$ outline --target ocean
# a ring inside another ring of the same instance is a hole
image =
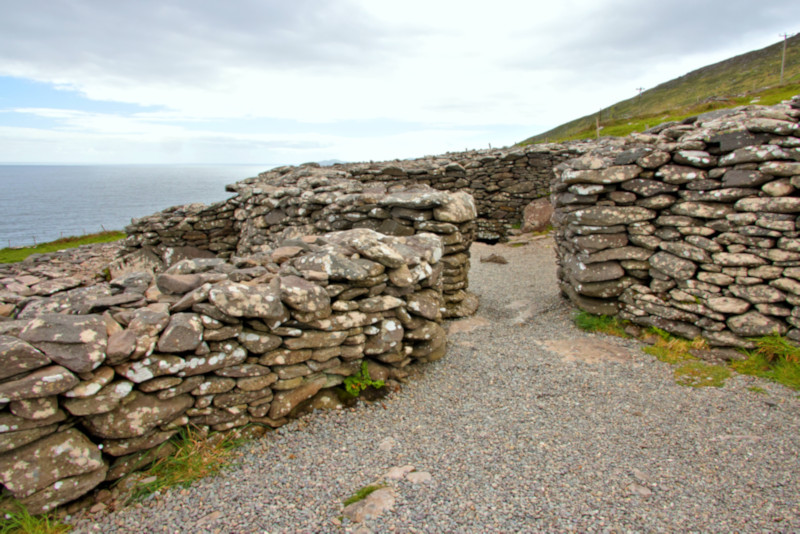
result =
[[[27,246],[64,237],[110,230],[121,230],[134,218],[140,218],[172,206],[200,202],[208,204],[229,198],[232,194],[225,191],[224,185],[257,175],[275,165],[226,165],[0,165],[0,248],[11,246]]]

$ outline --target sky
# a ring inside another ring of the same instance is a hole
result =
[[[781,33],[800,32],[800,3],[796,0],[566,0],[542,2],[537,0],[401,0],[136,0],[0,0],[0,163],[262,164],[268,166],[328,160],[361,161],[416,157],[458,150],[506,146],[635,95],[639,87],[650,88],[702,66],[778,42]]]

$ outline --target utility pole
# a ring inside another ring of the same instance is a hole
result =
[[[784,75],[785,65],[786,53],[788,34],[784,33],[780,34],[784,39],[783,46],[782,57],[780,77],[780,85],[783,85],[784,81]]]
[[[638,91],[638,97],[641,97],[641,95],[645,88],[641,87],[639,87],[635,89]]]

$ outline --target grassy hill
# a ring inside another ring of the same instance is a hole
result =
[[[743,54],[697,70],[648,90],[637,96],[617,103],[594,114],[577,119],[522,141],[521,145],[596,137],[596,119],[600,119],[601,135],[623,136],[635,131],[640,131],[669,120],[678,120],[711,110],[748,104],[755,100],[758,104],[771,105],[800,93],[800,34],[788,39],[784,83],[780,85],[780,69],[783,41],[762,49]]]

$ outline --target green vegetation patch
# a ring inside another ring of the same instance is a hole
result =
[[[604,315],[596,315],[583,311],[579,311],[574,317],[574,321],[577,327],[585,331],[591,332],[602,333],[619,337],[626,338],[630,337],[624,330],[625,326],[625,322],[616,317]]]
[[[71,531],[72,527],[57,520],[46,514],[35,516],[30,515],[27,510],[20,502],[15,503],[19,511],[6,513],[0,521],[0,534],[61,534]]]
[[[698,361],[690,361],[676,368],[674,374],[677,384],[690,387],[721,387],[725,385],[725,380],[730,377],[731,372],[728,368],[718,365],[713,365]]]
[[[47,253],[70,248],[75,248],[82,245],[111,242],[119,240],[127,236],[125,233],[117,231],[107,231],[98,233],[81,236],[74,236],[62,238],[51,242],[42,243],[32,247],[12,248],[8,248],[0,249],[0,263],[11,263],[21,261],[33,254],[40,253]]]
[[[747,360],[732,363],[732,368],[739,373],[761,377],[781,384],[795,390],[800,390],[800,348],[781,336],[766,336],[754,339],[757,345],[756,349],[744,352],[748,356]]]
[[[137,486],[131,497],[132,500],[139,500],[152,493],[173,486],[187,487],[194,481],[216,474],[231,463],[236,455],[235,449],[245,441],[241,432],[222,432],[206,436],[192,427],[184,428],[171,442],[177,447],[176,453],[156,461],[147,472],[148,478],[156,477],[153,481]]]
[[[572,139],[582,139],[595,137],[598,118],[601,128],[600,135],[626,135],[634,131],[640,131],[667,121],[677,121],[712,110],[739,106],[748,104],[773,105],[800,93],[800,36],[794,36],[787,41],[785,73],[782,84],[780,77],[783,40],[768,47],[737,56],[696,70],[678,78],[668,81],[631,98],[619,102],[596,113],[570,121],[551,130],[525,140],[520,145],[544,142],[559,142]]]
[[[362,362],[360,371],[357,375],[350,376],[344,379],[344,389],[347,394],[353,397],[357,397],[364,390],[369,387],[373,387],[377,389],[384,387],[384,380],[372,380],[370,377],[366,360]]]
[[[345,507],[357,502],[363,500],[372,493],[387,486],[384,485],[369,485],[360,489],[353,495],[344,501],[343,502]]]
[[[646,340],[648,338],[653,341],[653,345],[643,348],[644,352],[654,356],[661,361],[672,364],[676,364],[690,360],[695,360],[696,358],[690,354],[690,349],[697,349],[701,350],[709,348],[707,342],[701,338],[697,338],[693,340],[688,340],[677,337],[661,329],[654,327],[649,327],[644,336]]]

